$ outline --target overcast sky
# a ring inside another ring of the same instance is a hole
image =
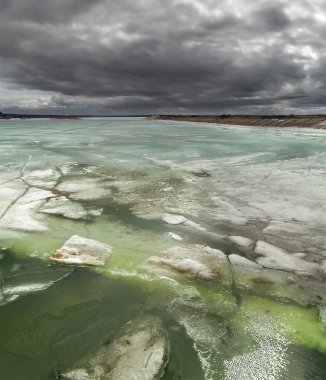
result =
[[[0,110],[11,112],[91,113],[101,114],[156,113],[326,113],[326,8],[324,0],[131,0],[1,0],[0,29]]]

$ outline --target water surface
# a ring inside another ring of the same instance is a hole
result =
[[[102,346],[115,339],[126,324],[141,315],[151,314],[159,317],[170,342],[169,362],[162,379],[324,379],[326,375],[326,348],[323,268],[326,262],[325,219],[325,192],[326,134],[321,130],[256,128],[156,121],[137,118],[75,120],[12,120],[0,122],[0,248],[0,272],[2,284],[0,314],[0,378],[4,380],[59,379],[64,371],[75,366]],[[271,260],[258,276],[245,268],[232,267],[232,273],[213,283],[187,278],[172,272],[160,273],[143,264],[148,258],[174,246],[192,247],[196,244],[222,250],[227,255],[237,254],[254,262],[263,256],[256,249],[259,240],[285,252],[288,257],[316,264],[317,272],[303,275],[291,267],[276,267]],[[73,234],[111,244],[114,254],[104,268],[67,267],[51,263],[48,258]],[[49,191],[55,196],[64,196],[87,211],[100,210],[102,215],[85,217],[79,220],[40,212],[49,199],[25,198],[35,190]],[[182,215],[192,223],[172,225],[164,221],[165,214]],[[246,247],[236,244],[233,236],[251,239],[252,244]]]

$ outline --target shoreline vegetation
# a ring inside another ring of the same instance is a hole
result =
[[[150,119],[159,120],[175,121],[194,122],[208,123],[232,125],[254,126],[265,127],[286,127],[311,128],[326,129],[326,115],[232,115],[227,114],[223,115],[155,115],[150,117]]]

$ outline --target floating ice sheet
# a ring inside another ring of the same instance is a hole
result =
[[[104,243],[91,239],[84,238],[77,235],[73,235],[69,240],[65,242],[63,246],[50,256],[51,260],[59,263],[71,265],[83,265],[100,266],[104,266],[107,261],[110,257],[112,252],[112,248],[108,245]]]

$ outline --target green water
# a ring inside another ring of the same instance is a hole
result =
[[[103,208],[101,216],[77,220],[32,211],[32,216],[48,229],[43,232],[22,231],[8,226],[0,226],[0,278],[2,286],[0,294],[0,380],[36,380],[59,379],[64,371],[76,366],[102,346],[112,342],[126,324],[141,315],[154,315],[159,317],[170,344],[169,361],[162,378],[166,380],[256,379],[309,380],[326,378],[326,335],[320,312],[324,306],[323,280],[300,279],[297,287],[290,288],[291,278],[279,285],[260,279],[255,281],[246,273],[235,273],[231,283],[226,275],[214,283],[188,279],[172,273],[158,274],[143,265],[147,258],[173,246],[200,244],[256,259],[253,248],[244,249],[231,242],[227,236],[238,235],[256,240],[269,239],[292,252],[310,252],[309,260],[321,264],[326,251],[324,221],[320,204],[325,199],[323,166],[326,162],[326,135],[321,132],[215,126],[202,124],[166,123],[136,119],[45,121],[4,121],[0,123],[0,188],[36,170],[53,170],[59,172],[56,186],[66,182],[83,179],[101,179],[99,186],[109,190],[105,197],[73,200],[87,209]],[[110,244],[113,249],[113,256],[103,268],[77,268],[51,264],[49,258],[70,236],[75,234]],[[168,225],[161,217],[166,213],[181,214],[200,225],[202,229],[184,225]],[[293,228],[275,236],[263,231],[271,222],[285,223]],[[309,285],[319,298],[308,295],[301,301],[300,290]],[[294,183],[297,189],[293,199],[288,195]],[[169,232],[180,235],[184,240],[173,240]],[[19,286],[11,299],[10,288]],[[305,231],[294,235],[294,226]],[[317,200],[306,198],[310,191]],[[239,224],[239,215],[247,221]],[[35,291],[35,284],[41,284],[41,288]]]
[[[75,268],[70,275],[44,291],[26,295],[2,308],[0,315],[0,343],[1,362],[0,371],[1,379],[60,379],[60,373],[79,362],[81,358],[111,341],[123,326],[141,313],[157,315],[161,318],[163,327],[168,335],[171,347],[169,364],[162,379],[203,379],[211,377],[218,379],[230,378],[226,364],[238,357],[242,367],[238,368],[237,363],[232,367],[239,377],[245,379],[248,364],[252,365],[245,356],[261,347],[266,347],[265,358],[261,359],[264,366],[269,357],[278,354],[285,364],[280,370],[273,361],[268,362],[269,378],[292,379],[323,379],[326,370],[325,357],[326,335],[318,318],[317,310],[242,293],[243,302],[241,308],[237,307],[229,289],[218,286],[199,285],[198,289],[207,307],[194,298],[181,296],[162,281],[149,282],[135,278],[119,278],[104,276],[87,269]],[[8,280],[18,274],[26,274],[55,272],[64,268],[46,264],[36,259],[20,259],[6,251],[6,256],[2,261],[2,267]],[[198,351],[209,361],[210,369],[205,375]],[[186,283],[184,289],[195,284]],[[271,375],[276,368],[277,377]],[[207,354],[209,348],[214,358]]]

